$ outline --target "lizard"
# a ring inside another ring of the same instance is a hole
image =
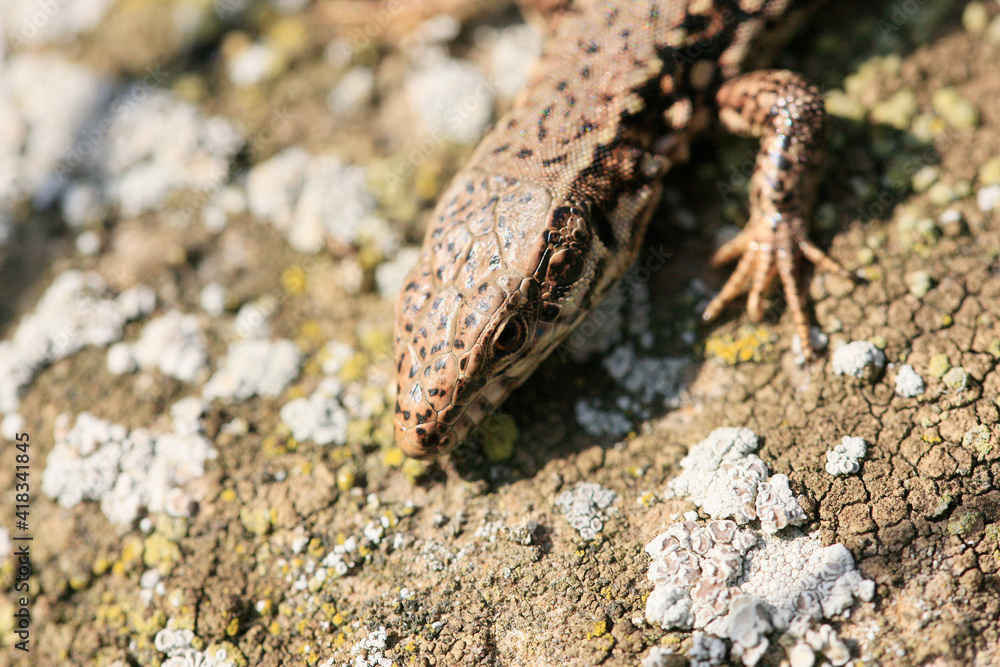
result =
[[[741,70],[758,55],[795,0],[574,0],[548,16],[553,25],[540,58],[519,95],[440,196],[429,223],[420,255],[404,280],[396,302],[394,325],[397,383],[394,424],[396,444],[412,458],[434,458],[465,439],[550,354],[626,271],[638,254],[653,211],[659,201],[664,173],[687,159],[690,139],[717,120],[729,132],[759,138],[760,144],[749,186],[750,216],[744,230],[718,250],[712,261],[718,265],[739,259],[730,278],[703,312],[707,322],[738,296],[748,291],[747,309],[752,320],[762,317],[761,294],[779,277],[798,334],[809,355],[808,323],[796,275],[802,256],[824,270],[848,273],[807,239],[807,220],[820,167],[825,114],[821,92],[801,75],[785,70]]]

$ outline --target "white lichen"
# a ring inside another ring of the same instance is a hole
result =
[[[898,369],[895,381],[895,392],[899,397],[910,398],[918,396],[924,393],[925,389],[925,383],[922,377],[916,372],[912,366],[908,364],[904,364]]]
[[[107,197],[118,204],[123,215],[132,216],[160,207],[172,191],[187,190],[211,193],[228,181],[231,161],[243,144],[243,138],[230,121],[220,117],[206,118],[195,105],[182,101],[171,93],[153,88],[148,81],[123,90],[113,104],[120,116],[108,131],[104,140],[89,158],[90,169],[101,177]]]
[[[767,479],[767,466],[756,456],[752,454],[740,459],[723,461],[706,488],[701,507],[713,518],[733,518],[738,524],[743,525],[756,518],[756,498],[759,486]]]
[[[218,316],[224,314],[226,307],[226,288],[222,285],[216,282],[212,282],[205,285],[202,289],[199,295],[199,305],[206,313],[212,316]]]
[[[144,326],[138,340],[130,349],[136,363],[144,370],[158,369],[163,374],[185,382],[194,382],[203,370],[207,368],[208,354],[207,341],[196,316],[172,310],[159,317],[152,320]]]
[[[11,413],[0,418],[0,437],[12,443],[17,441],[17,436],[24,431],[24,427],[25,421],[22,415],[18,413]]]
[[[81,119],[101,118],[113,90],[112,84],[85,67],[50,53],[44,54],[25,52],[11,55],[0,68],[0,151],[0,203],[10,204],[29,199],[38,199],[41,205],[52,205],[68,185],[67,171],[81,164],[89,152],[94,150],[94,136],[81,127]],[[22,2],[21,7],[30,14],[38,12],[36,2]],[[7,22],[4,27],[9,31],[18,29],[14,23]],[[3,10],[4,20],[10,16]]]
[[[664,495],[668,498],[687,497],[714,519],[731,518],[742,526],[760,518],[764,532],[773,533],[785,527],[804,523],[808,519],[788,487],[788,478],[783,475],[775,475],[769,478],[767,465],[752,452],[759,446],[759,438],[750,430],[727,427],[714,430],[706,439],[692,447],[687,456],[679,462],[683,472],[669,483]]]
[[[254,215],[269,222],[285,235],[293,248],[303,253],[316,254],[329,242],[340,245],[370,246],[385,256],[395,254],[399,244],[399,233],[377,214],[375,198],[368,189],[365,171],[362,167],[344,163],[339,156],[330,154],[313,157],[301,149],[291,148],[252,169],[248,174],[246,191],[249,208]]]
[[[281,232],[287,233],[291,226],[297,199],[302,187],[306,170],[311,159],[308,152],[298,147],[291,147],[256,165],[249,171],[246,181],[247,204],[251,213],[262,220],[266,220]]]
[[[732,643],[732,655],[741,659],[744,664],[749,666],[756,665],[763,656],[770,644],[768,635],[774,628],[769,608],[762,600],[748,595],[738,595],[733,598],[729,612],[722,622],[726,628],[727,637]]]
[[[108,294],[108,286],[100,274],[68,271],[59,275],[38,301],[34,312],[22,319],[10,340],[0,342],[0,414],[17,412],[20,391],[31,382],[37,372],[46,365],[69,356],[89,345],[103,347],[120,339],[126,322],[138,313],[130,303],[113,298]]]
[[[691,610],[693,603],[689,591],[679,586],[656,586],[647,599],[645,611],[645,617],[648,622],[657,624],[664,628],[690,629],[695,620]]]
[[[3,8],[3,22],[0,27],[12,44],[22,48],[31,44],[42,44],[52,41],[69,41],[78,34],[89,30],[97,25],[105,14],[114,4],[114,0],[77,0],[73,2],[48,4],[40,3],[35,0],[6,0],[0,4]]]
[[[646,576],[654,587],[647,600],[645,620],[666,629],[695,629],[695,641],[690,654],[693,665],[720,665],[726,656],[725,637],[732,645],[732,659],[755,666],[774,643],[776,633],[790,633],[792,642],[780,641],[779,646],[804,645],[795,649],[795,661],[804,665],[814,643],[832,664],[845,658],[844,645],[822,628],[807,636],[821,621],[839,615],[857,600],[871,601],[875,586],[855,569],[852,555],[842,544],[823,547],[819,537],[786,530],[781,536],[774,534],[806,518],[789,488],[786,475],[767,477],[766,465],[751,453],[759,443],[753,432],[743,429],[719,429],[693,448],[681,463],[684,472],[668,486],[667,496],[680,498],[684,493],[704,510],[714,509],[733,518],[700,523],[695,512],[686,513],[686,521],[674,523],[644,547],[652,559]],[[761,521],[760,533],[749,527],[753,518]],[[847,448],[856,454],[856,444],[851,442]]]
[[[740,459],[759,448],[759,440],[756,434],[748,429],[724,427],[716,429],[704,440],[692,447],[680,463],[683,472],[669,483],[665,495],[669,498],[687,497],[700,507],[705,501],[708,486],[716,474],[722,462]]]
[[[675,654],[671,648],[659,646],[652,646],[640,663],[640,667],[667,667],[670,656]]]
[[[712,667],[722,664],[728,653],[728,646],[722,639],[701,631],[695,631],[692,635],[692,643],[689,653],[691,667]]]
[[[880,375],[886,364],[886,357],[883,351],[869,341],[855,341],[841,346],[834,350],[832,357],[832,364],[833,372],[838,375],[847,375],[865,381],[872,381]]]
[[[99,501],[103,512],[111,522],[123,528],[131,525],[143,510],[166,513],[173,516],[188,516],[195,499],[186,492],[187,484],[204,475],[206,461],[215,458],[216,452],[204,434],[200,419],[207,405],[200,398],[190,397],[177,402],[171,409],[173,431],[165,433],[154,433],[144,429],[129,431],[122,426],[98,418],[87,412],[80,413],[70,427],[71,415],[65,412],[56,419],[55,443],[42,476],[42,491],[65,507],[72,507],[85,500]]]
[[[212,651],[201,651],[194,648],[195,636],[191,630],[185,629],[175,629],[168,627],[159,631],[154,638],[154,645],[158,652],[167,654],[167,659],[163,661],[162,667],[235,667],[236,663],[230,659],[225,648],[219,648]]]
[[[296,399],[283,406],[280,412],[281,420],[291,429],[293,437],[298,441],[312,440],[320,445],[336,444],[340,445],[346,442],[348,424],[350,420],[350,416],[339,400],[343,390],[342,384],[335,378],[325,378],[315,392],[306,397]]]
[[[580,482],[573,489],[564,491],[557,497],[555,503],[562,513],[569,524],[586,540],[594,539],[602,529],[617,495],[614,491],[604,488],[597,484],[588,482]]]
[[[221,398],[227,400],[241,401],[256,396],[277,396],[298,376],[301,362],[301,355],[293,342],[284,338],[273,342],[264,340],[243,340],[232,343],[221,362],[219,368],[206,384],[202,395],[207,399]]]
[[[393,259],[379,264],[375,271],[375,283],[380,295],[386,299],[393,300],[398,293],[408,272],[416,262],[420,254],[420,249],[415,247],[407,247],[399,250]]]
[[[788,483],[788,476],[781,474],[775,474],[767,481],[759,484],[755,504],[755,509],[763,531],[768,534],[773,534],[790,525],[799,525],[806,522],[807,516],[793,495]]]
[[[494,95],[493,88],[476,66],[466,61],[450,58],[444,48],[429,48],[422,51],[420,60],[407,76],[404,85],[407,99],[427,136],[450,140],[458,143],[473,144],[481,137],[492,116]]]
[[[874,593],[874,583],[864,579],[854,567],[854,561],[849,551],[841,543],[823,547],[818,537],[801,535],[790,539],[766,535],[757,548],[748,553],[744,577],[738,582],[741,589],[766,601],[773,608],[775,624],[779,629],[788,628],[798,616],[813,620],[831,618],[845,610],[857,599],[870,600]]]
[[[662,405],[675,406],[679,404],[681,391],[686,384],[685,372],[692,365],[687,358],[652,358],[640,357],[631,345],[626,344],[619,346],[609,355],[604,358],[602,364],[615,382],[637,400],[645,404],[651,404],[658,400]]]
[[[804,636],[805,643],[816,652],[823,654],[832,665],[839,667],[847,664],[851,658],[850,650],[839,637],[834,629],[828,624],[822,624],[818,628],[807,630]]]
[[[630,432],[633,427],[631,420],[619,411],[613,410],[607,410],[601,407],[598,399],[581,398],[576,403],[575,408],[576,418],[581,427],[591,436],[619,438]]]
[[[349,344],[339,341],[334,340],[327,343],[322,350],[320,354],[320,360],[322,364],[322,370],[325,375],[335,375],[339,373],[355,353],[354,348]]]
[[[327,96],[326,101],[328,107],[335,116],[343,116],[352,114],[363,110],[370,100],[375,90],[375,75],[372,67],[356,66],[343,73]]]
[[[742,572],[742,555],[756,540],[751,531],[739,529],[734,521],[711,521],[706,527],[692,521],[676,523],[645,546],[645,550],[653,559],[646,577],[656,586],[647,601],[646,617],[649,622],[658,624],[665,628],[703,628],[716,618],[727,613],[730,599],[741,592],[731,586]]]
[[[832,475],[846,475],[855,473],[860,470],[860,460],[866,455],[867,443],[860,437],[843,436],[842,442],[826,453],[827,462],[825,466],[826,471]]]
[[[281,54],[274,48],[267,43],[257,42],[247,46],[231,56],[227,62],[229,78],[237,87],[247,87],[256,85],[268,79],[280,70]]]
[[[351,663],[352,667],[393,667],[393,661],[384,655],[387,644],[388,634],[386,629],[383,625],[376,630],[370,632],[350,649],[354,659]]]
[[[644,548],[653,559],[646,576],[655,586],[647,599],[646,620],[667,629],[696,629],[729,638],[733,642],[735,654],[749,665],[755,664],[767,649],[767,635],[774,630],[801,636],[818,621],[833,617],[847,609],[856,599],[871,600],[874,592],[873,582],[864,579],[856,569],[849,551],[841,545],[823,546],[817,537],[800,535],[789,538],[765,535],[759,536],[749,529],[739,529],[734,521],[710,521],[706,526],[692,521],[675,523]]]
[[[271,335],[270,319],[276,308],[275,301],[267,296],[256,301],[243,304],[237,313],[232,324],[232,332],[235,337],[241,339],[268,339]]]

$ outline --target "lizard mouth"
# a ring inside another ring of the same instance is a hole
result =
[[[395,439],[397,444],[407,456],[417,459],[432,459],[455,445],[457,441],[454,430],[438,421],[432,421],[416,426],[405,424],[398,416],[395,420]]]
[[[452,405],[436,414],[429,407],[423,412],[408,409],[397,400],[394,422],[394,432],[396,444],[409,456],[418,459],[430,459],[442,454],[466,439],[483,419],[489,414],[493,412],[498,401],[491,400],[486,391],[476,396],[466,405]],[[509,389],[504,387],[503,397]],[[503,387],[503,382],[495,384]],[[400,394],[405,397],[409,394]]]
[[[417,459],[428,459],[433,458],[451,449],[465,438],[474,426],[473,421],[465,415],[465,407],[451,410],[451,414],[442,414],[439,418],[422,421],[405,418],[405,414],[397,412],[394,422],[396,443],[409,457]],[[453,421],[447,422],[443,420],[452,417]]]

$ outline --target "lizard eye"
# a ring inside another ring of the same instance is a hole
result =
[[[513,317],[507,321],[494,337],[493,347],[495,352],[498,357],[507,355],[517,351],[523,346],[527,338],[527,326],[522,317]]]

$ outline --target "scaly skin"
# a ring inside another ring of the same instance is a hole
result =
[[[760,296],[775,276],[780,276],[801,338],[809,340],[795,273],[800,254],[828,269],[842,270],[806,240],[806,222],[824,115],[821,94],[801,77],[790,72],[765,70],[739,75],[739,69],[789,3],[770,0],[619,1],[578,0],[566,12],[550,15],[554,26],[543,55],[518,99],[443,193],[429,225],[420,257],[408,276],[396,304],[395,336],[398,365],[395,434],[398,445],[411,457],[432,458],[460,442],[533,371],[627,270],[642,244],[649,218],[659,199],[661,175],[685,158],[690,137],[709,123],[714,113],[730,131],[760,137],[761,145],[750,190],[751,218],[744,232],[720,250],[716,261],[725,262],[743,255],[733,275],[704,315],[710,319],[741,292],[748,291],[750,315],[760,317]]]

